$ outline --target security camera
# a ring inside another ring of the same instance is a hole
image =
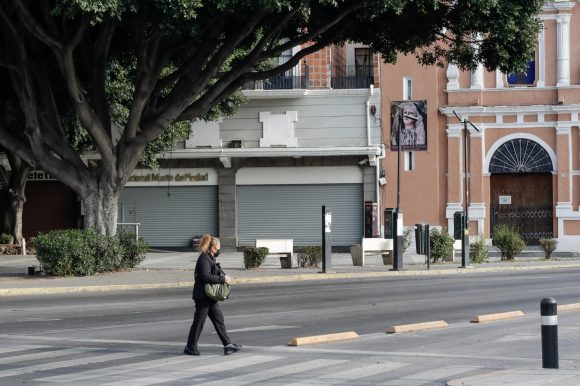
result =
[[[366,158],[358,162],[361,166],[367,163],[369,160],[370,159]]]

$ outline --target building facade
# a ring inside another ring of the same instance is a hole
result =
[[[359,242],[364,232],[364,202],[378,203],[381,199],[380,190],[383,150],[381,135],[381,99],[379,58],[366,47],[354,44],[339,47],[331,46],[304,58],[294,69],[273,78],[244,85],[242,91],[247,99],[236,115],[213,122],[194,121],[190,138],[160,159],[160,170],[137,169],[119,198],[119,224],[139,224],[139,234],[153,247],[188,247],[194,235],[206,233],[218,235],[225,247],[253,246],[256,239],[294,239],[294,245],[319,245],[321,241],[321,209],[324,204],[332,213],[332,237],[334,246],[346,246]],[[281,63],[287,60],[293,52],[280,56]],[[376,220],[373,225],[375,236],[380,234]]]
[[[529,244],[535,244],[540,237],[553,237],[559,239],[559,251],[580,251],[580,1],[555,1],[546,4],[541,17],[543,27],[538,34],[535,56],[524,73],[510,74],[484,71],[482,66],[470,72],[461,71],[451,63],[444,68],[419,66],[414,58],[401,56],[396,65],[384,65],[381,87],[383,94],[383,136],[389,140],[385,159],[387,183],[383,201],[387,207],[396,207],[398,146],[393,135],[399,125],[420,124],[426,141],[402,142],[400,150],[400,207],[406,226],[424,222],[452,229],[454,212],[468,210],[470,235],[491,239],[495,225],[504,224],[516,227]],[[402,123],[401,115],[404,110],[415,118]]]

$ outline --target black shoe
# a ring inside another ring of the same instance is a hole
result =
[[[190,348],[186,346],[185,347],[183,353],[187,355],[190,355],[199,356],[200,354],[199,350],[196,348]]]
[[[235,344],[232,343],[224,347],[224,355],[229,355],[233,353],[238,352],[241,348],[243,346]]]

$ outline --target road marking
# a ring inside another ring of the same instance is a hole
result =
[[[139,370],[147,369],[164,366],[169,366],[184,363],[191,363],[196,360],[201,358],[210,360],[217,357],[214,355],[205,355],[202,357],[194,357],[182,355],[178,357],[176,356],[128,364],[105,368],[72,373],[73,374],[68,374],[35,379],[35,381],[40,381],[58,383],[76,383],[95,378],[99,378],[106,379],[114,375],[119,375],[138,371]]]
[[[97,351],[97,349],[82,349],[76,348],[74,349],[52,350],[27,354],[15,355],[8,357],[0,358],[0,364],[8,364],[18,362],[29,361],[41,359],[52,358],[70,355],[74,354],[85,353],[88,351]]]
[[[222,379],[211,382],[204,382],[203,386],[237,386],[255,383],[275,378],[280,378],[285,376],[294,375],[324,367],[342,364],[348,362],[344,360],[319,359],[306,362],[299,363],[258,371],[252,371],[249,373],[241,375]],[[312,375],[307,373],[305,377],[311,378]]]
[[[242,332],[253,331],[260,331],[273,330],[290,329],[298,328],[295,326],[271,325],[273,326],[261,326],[244,328],[228,330],[228,333]],[[217,334],[214,330],[213,334]]]
[[[288,384],[285,386],[306,386],[323,385],[343,383],[347,383],[347,381],[355,381],[364,378],[386,373],[404,366],[408,366],[408,363],[392,362],[384,362],[386,363],[381,363],[364,366],[348,370],[324,375],[304,381]]]
[[[46,348],[50,346],[36,345],[20,345],[18,346],[8,347],[4,347],[0,348],[0,354],[13,352],[30,350],[35,349]]]
[[[397,380],[390,381],[382,384],[383,385],[392,385],[399,386],[406,383],[405,381],[421,381],[421,385],[426,381],[432,381],[444,378],[452,377],[461,374],[469,372],[480,369],[483,367],[469,366],[451,365],[439,368],[435,368],[425,371],[418,372],[401,378]]]
[[[111,361],[145,355],[142,353],[114,353],[103,355],[93,356],[76,359],[64,359],[59,361],[48,363],[29,366],[8,370],[0,371],[0,378],[10,377],[56,369],[60,369],[65,368],[85,365]],[[89,349],[85,349],[84,352],[94,351]]]
[[[217,373],[222,373],[226,371],[246,367],[251,367],[268,362],[284,358],[283,357],[271,356],[249,356],[231,360],[224,360],[208,365],[196,366],[193,368],[181,368],[177,371],[165,372],[161,374],[150,374],[144,377],[140,378],[131,377],[117,382],[107,383],[104,385],[113,386],[124,386],[128,384],[132,386],[141,386],[150,385],[158,383],[170,382],[182,379]]]

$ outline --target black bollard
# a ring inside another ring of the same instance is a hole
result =
[[[552,368],[557,369],[559,368],[558,347],[558,333],[557,310],[557,303],[555,299],[550,297],[541,299],[541,325],[542,347],[542,360],[543,368]]]

